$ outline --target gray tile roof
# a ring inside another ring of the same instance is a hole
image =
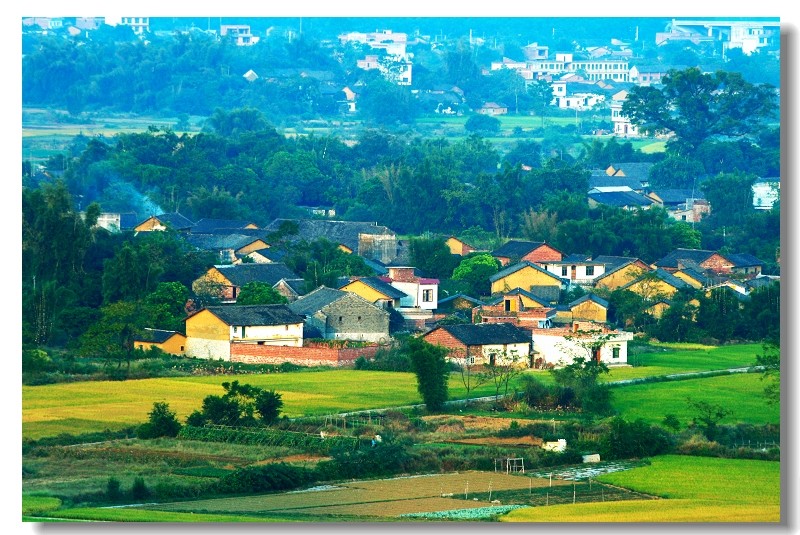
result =
[[[752,255],[745,253],[740,253],[736,254],[728,254],[723,256],[733,263],[737,267],[747,267],[764,266],[764,262]]]
[[[165,213],[155,216],[161,223],[175,230],[184,230],[191,229],[194,225],[194,223],[179,213],[175,212],[176,213]]]
[[[638,282],[644,277],[649,276],[654,276],[660,279],[678,289],[693,289],[691,285],[670,273],[660,268],[657,269],[639,277],[621,287],[621,289],[626,289]]]
[[[531,342],[531,333],[524,329],[519,328],[509,323],[483,323],[479,324],[446,325],[437,327],[446,331],[462,343],[469,346],[477,346],[493,344],[503,344]]]
[[[659,189],[652,192],[662,199],[662,200],[665,205],[677,205],[685,203],[691,199],[700,200],[704,200],[705,198],[703,194],[699,189],[694,191],[690,189]]]
[[[228,249],[237,250],[255,242],[261,238],[240,234],[201,234],[191,233],[186,236],[186,242],[202,250],[215,251]]]
[[[620,170],[626,177],[635,178],[639,180],[643,183],[649,182],[649,172],[654,164],[651,162],[618,162],[610,164],[619,174]]]
[[[654,263],[655,266],[660,267],[679,268],[678,263],[687,260],[696,264],[700,264],[716,253],[717,251],[679,248],[672,251]]]
[[[344,245],[353,251],[357,253],[359,249],[359,234],[368,234],[379,235],[384,234],[395,235],[394,231],[384,226],[380,226],[372,222],[363,222],[303,219],[276,219],[263,229],[269,233],[277,231],[283,222],[288,221],[296,223],[298,227],[298,234],[285,237],[291,243],[302,240],[309,242],[324,238],[334,243]]]
[[[276,262],[270,263],[260,263],[225,265],[216,265],[214,267],[236,286],[242,287],[249,282],[263,282],[274,286],[280,279],[296,279],[300,278],[297,274],[290,270],[285,264]]]
[[[237,305],[211,306],[204,308],[219,318],[228,325],[243,326],[265,326],[303,323],[303,318],[290,310],[287,305]]]
[[[234,230],[239,229],[243,229],[249,225],[256,224],[252,221],[246,220],[216,219],[203,218],[197,221],[192,229],[192,233],[212,233],[218,229],[230,229]]]
[[[146,328],[140,335],[136,337],[137,341],[157,343],[163,343],[176,334],[183,334],[176,331]]]
[[[328,305],[334,302],[344,298],[348,295],[355,295],[351,293],[323,286],[320,287],[305,295],[299,298],[294,302],[288,305],[293,312],[300,315],[307,316],[311,315]]]
[[[592,176],[589,179],[589,190],[600,187],[609,187],[626,186],[635,191],[643,188],[642,182],[638,178],[623,176],[609,176],[602,170],[602,175]]]
[[[609,308],[609,302],[593,293],[587,293],[581,297],[569,303],[570,308],[574,307],[586,301],[590,300],[600,305],[605,308]]]
[[[615,191],[613,192],[605,192],[589,193],[588,197],[597,203],[621,208],[638,206],[639,207],[654,205],[654,201],[640,194],[633,191]]]
[[[546,242],[536,242],[516,240],[512,240],[507,242],[498,248],[491,252],[491,255],[497,257],[520,258],[541,246]]]

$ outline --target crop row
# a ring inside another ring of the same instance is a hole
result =
[[[184,425],[178,435],[180,439],[268,446],[283,446],[297,448],[307,452],[328,453],[337,448],[358,449],[360,442],[356,437],[330,435],[323,437],[319,435],[289,431],[270,429],[251,429],[220,426],[207,426],[201,427]]]

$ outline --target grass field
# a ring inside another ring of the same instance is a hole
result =
[[[780,463],[776,462],[677,456],[671,455],[652,458],[652,465],[597,477],[598,481],[628,488],[639,492],[661,496],[667,499],[657,500],[565,505],[519,509],[501,517],[502,521],[521,522],[780,522]]]
[[[232,375],[132,380],[121,382],[108,381],[68,383],[22,387],[22,409],[23,437],[33,439],[65,433],[75,434],[94,431],[115,430],[144,423],[155,401],[166,401],[181,420],[200,407],[205,395],[222,395],[221,383],[238,379]],[[414,374],[398,372],[374,372],[350,370],[326,370],[291,373],[239,376],[240,381],[280,392],[284,403],[284,413],[289,417],[320,415],[366,409],[376,409],[421,403]],[[710,370],[746,366],[753,363],[760,346],[751,344],[707,349],[682,350],[671,348],[664,352],[645,353],[639,356],[640,367],[615,368],[602,379],[611,381],[690,371]],[[657,386],[663,391],[689,392],[698,387],[696,381],[687,386],[682,382],[659,385],[634,385],[616,390],[615,398],[620,400],[624,409],[643,414],[658,408],[657,419],[663,418],[663,399],[655,400],[644,392]],[[751,373],[747,378],[733,379],[731,389],[751,400],[749,407],[753,408],[758,400],[759,376]],[[450,399],[465,398],[465,390],[458,374],[452,374],[449,387]],[[476,396],[495,394],[493,384],[484,384],[469,395]],[[674,413],[680,417],[680,403],[685,404],[685,394],[673,398]],[[545,382],[553,382],[548,372],[530,372]],[[779,413],[776,408],[767,413],[769,420]]]
[[[776,405],[768,405],[763,394],[764,385],[759,374],[733,374],[706,378],[633,385],[613,389],[613,406],[625,419],[631,421],[640,418],[652,424],[660,423],[667,414],[674,414],[685,427],[697,413],[687,405],[687,398],[697,401],[707,401],[731,410],[732,414],[721,421],[721,424],[746,423],[757,425],[780,423],[780,407]]]

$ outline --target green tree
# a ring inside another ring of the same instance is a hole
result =
[[[576,403],[580,408],[588,414],[608,414],[611,410],[611,393],[608,386],[599,382],[599,375],[609,373],[608,367],[602,362],[580,356],[575,356],[570,364],[550,370],[556,384],[572,390],[574,394]]]
[[[713,74],[704,74],[697,66],[682,71],[672,70],[662,78],[661,87],[649,86],[639,86],[631,88],[621,112],[642,130],[652,132],[673,132],[675,137],[668,142],[668,147],[683,155],[691,154],[704,140],[720,137],[739,137],[752,134],[765,126],[766,120],[777,116],[779,108],[777,94],[774,87],[767,85],[754,85],[744,80],[740,73],[720,71]]]
[[[273,423],[278,417],[283,404],[281,395],[271,390],[267,390],[248,384],[240,384],[238,380],[221,384],[225,392],[222,396],[210,395],[204,398],[201,409],[191,413],[187,419],[187,425],[202,426],[208,424],[235,426],[250,426]]]
[[[459,261],[456,255],[451,254],[450,250],[443,239],[437,238],[416,237],[409,240],[409,252],[412,265],[418,268],[427,276],[437,278],[450,278]]]
[[[190,295],[188,288],[179,282],[160,282],[152,293],[148,294],[144,299],[144,304],[148,307],[151,326],[159,329],[180,331],[186,316],[186,304]]]
[[[270,285],[267,283],[256,281],[251,281],[242,286],[239,294],[236,300],[236,305],[257,305],[280,304],[284,304],[289,301]]]
[[[703,182],[701,188],[712,207],[712,213],[707,218],[708,223],[717,227],[726,226],[737,226],[743,223],[747,216],[754,211],[753,202],[753,192],[752,187],[756,177],[753,175],[740,172],[733,173],[722,173]]]
[[[255,396],[255,409],[263,423],[269,425],[275,422],[279,416],[283,406],[282,395],[272,390],[263,390]]]
[[[501,125],[500,120],[495,117],[478,113],[469,117],[469,118],[465,123],[465,130],[472,133],[480,133],[486,135],[491,135],[496,134],[500,131]]]
[[[447,349],[440,346],[433,345],[421,338],[412,338],[407,341],[405,348],[408,354],[413,371],[417,378],[417,388],[428,410],[434,412],[442,410],[448,398],[449,367],[446,359]]]
[[[116,361],[117,372],[121,370],[123,361],[127,364],[126,370],[129,370],[134,350],[134,341],[144,330],[144,323],[148,317],[142,306],[138,303],[119,301],[101,308],[101,316],[98,322],[93,324],[80,338],[80,354],[89,357],[104,358],[108,367]]]
[[[161,437],[176,437],[182,426],[176,416],[175,412],[171,410],[166,402],[154,402],[153,407],[149,414],[149,421],[137,428],[137,437],[141,439],[149,439]]]
[[[491,293],[490,277],[498,272],[500,267],[500,262],[489,254],[485,253],[480,253],[466,256],[453,271],[452,280],[463,281],[468,282],[470,289],[470,293],[475,296],[488,295]]]
[[[691,411],[696,411],[696,415],[692,420],[692,425],[701,431],[709,441],[714,441],[717,436],[719,423],[724,419],[732,414],[731,410],[720,405],[703,400],[694,400],[691,398],[687,398],[687,403]]]
[[[780,403],[780,397],[781,393],[780,388],[780,364],[781,357],[779,340],[771,340],[764,343],[762,348],[763,352],[757,355],[755,365],[762,368],[762,375],[761,379],[767,383],[764,389],[764,394],[769,404],[776,404]]]
[[[696,180],[706,173],[705,172],[702,162],[689,157],[678,155],[668,155],[665,159],[654,164],[649,171],[649,178],[651,186],[655,188],[678,189],[692,189],[696,184]]]

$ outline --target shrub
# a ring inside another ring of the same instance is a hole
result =
[[[141,500],[146,498],[150,496],[151,494],[142,477],[136,477],[134,480],[131,491],[131,495],[134,500]]]
[[[314,471],[303,467],[294,466],[284,463],[277,463],[266,465],[245,467],[223,477],[212,486],[216,492],[227,494],[242,494],[294,489],[314,480],[315,476]]]
[[[149,421],[141,426],[137,429],[137,437],[141,439],[149,439],[161,437],[173,437],[177,436],[182,426],[177,419],[175,412],[171,411],[167,402],[155,402],[153,408],[149,414]]]
[[[255,399],[255,408],[264,423],[269,424],[273,423],[278,419],[283,403],[281,398],[281,394],[277,393],[273,390],[264,390],[257,395]]]
[[[106,497],[111,501],[116,501],[120,499],[122,495],[121,490],[120,491],[121,486],[120,481],[114,477],[110,477],[107,482],[106,489]]]

